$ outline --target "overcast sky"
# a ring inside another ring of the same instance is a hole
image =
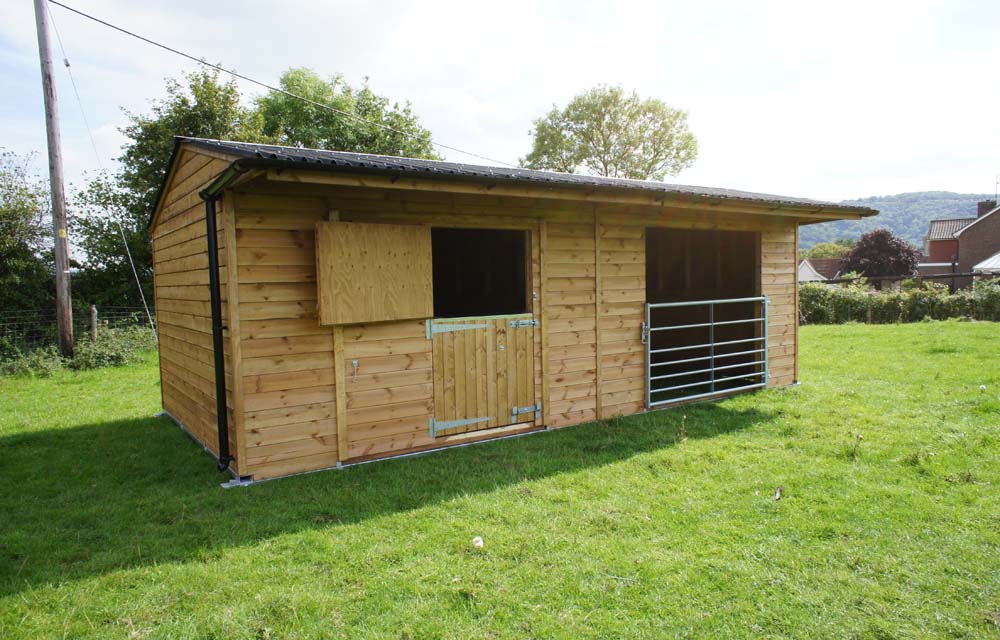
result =
[[[289,66],[307,66],[324,75],[342,73],[354,84],[367,76],[375,90],[395,100],[408,100],[438,142],[513,163],[530,149],[530,120],[598,83],[618,84],[686,110],[701,149],[696,164],[670,181],[834,200],[911,191],[993,192],[1000,160],[1000,1],[984,1],[690,2],[415,2],[199,0],[65,0],[65,3],[149,37],[273,84]],[[120,108],[143,112],[163,91],[163,80],[193,69],[194,64],[52,6],[52,14],[64,42],[104,166],[112,166],[124,139],[116,130],[126,122]],[[0,13],[0,146],[19,152],[40,151],[37,167],[44,171],[44,126],[32,6],[30,0],[3,0]],[[97,166],[66,71],[60,66],[57,77],[68,175],[72,181]],[[479,162],[453,152],[444,153],[450,161]],[[248,97],[259,91],[252,86],[240,86]]]

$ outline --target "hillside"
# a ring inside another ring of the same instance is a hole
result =
[[[878,216],[858,221],[840,221],[804,226],[800,228],[800,248],[807,248],[819,242],[830,241],[842,238],[856,239],[863,233],[878,228],[886,228],[920,248],[930,220],[941,218],[975,217],[977,202],[993,198],[993,194],[962,194],[940,191],[927,191],[842,201],[847,204],[871,207],[880,211]]]

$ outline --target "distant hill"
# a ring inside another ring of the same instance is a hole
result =
[[[978,201],[993,199],[993,194],[962,194],[940,191],[929,191],[847,200],[841,203],[846,204],[871,207],[880,211],[878,216],[857,221],[837,221],[800,227],[800,248],[807,248],[817,243],[844,238],[856,239],[865,232],[878,228],[886,228],[920,248],[930,220],[944,218],[975,217]]]

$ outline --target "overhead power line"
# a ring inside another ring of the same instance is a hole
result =
[[[78,15],[124,34],[142,41],[205,66],[259,86],[266,89],[285,95],[342,116],[401,135],[419,139],[415,134],[400,130],[385,124],[369,120],[357,115],[294,93],[258,80],[216,64],[209,63],[202,59],[151,39],[86,13],[55,0],[47,0],[51,3]],[[514,167],[518,166],[441,143],[431,139],[431,143],[436,147],[463,154],[496,164]]]

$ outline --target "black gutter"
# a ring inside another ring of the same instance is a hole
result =
[[[228,411],[226,397],[225,369],[223,333],[225,328],[222,318],[218,255],[216,209],[217,195],[203,192],[199,194],[205,199],[205,213],[207,237],[210,299],[213,344],[219,457],[218,468],[219,472],[226,471],[234,459],[230,452],[229,439]]]

